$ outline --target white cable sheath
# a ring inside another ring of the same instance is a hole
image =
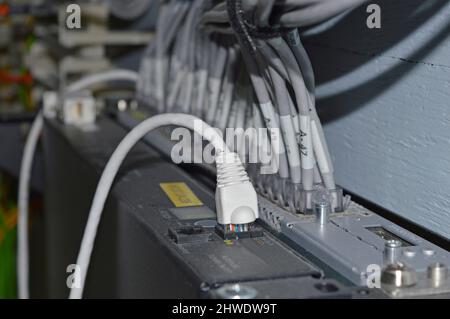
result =
[[[20,299],[28,299],[29,295],[28,278],[29,278],[28,233],[28,213],[29,191],[29,187],[33,162],[35,151],[43,125],[43,117],[40,111],[36,116],[25,144],[20,170],[18,199],[18,209],[19,213],[18,220],[18,258],[17,264],[18,280],[18,290]]]
[[[277,119],[272,102],[270,100],[265,103],[260,103],[260,109],[264,119],[266,126],[270,133],[272,152],[273,150],[273,156],[275,157],[274,162],[277,162],[279,165],[279,175],[283,178],[289,178],[289,170],[286,156],[286,152],[283,140],[279,133],[279,128],[280,126]]]
[[[298,184],[301,182],[301,172],[300,168],[301,164],[300,159],[300,154],[297,143],[295,131],[291,115],[282,115],[279,117],[281,130],[285,143],[285,147],[288,159],[289,164],[291,169],[290,172],[290,176],[293,183]]]
[[[218,132],[200,119],[194,116],[186,114],[166,113],[148,118],[132,129],[123,139],[117,147],[110,158],[102,174],[96,190],[89,214],[80,249],[76,262],[81,272],[80,277],[80,288],[72,287],[70,293],[70,299],[81,299],[83,292],[85,283],[86,275],[89,265],[94,243],[98,227],[107,196],[110,190],[115,177],[123,161],[130,150],[139,140],[151,131],[162,126],[173,125],[187,128],[192,130],[202,136],[212,144],[218,154],[228,150],[227,146]]]
[[[29,259],[28,236],[28,211],[29,187],[34,154],[43,125],[43,117],[42,112],[39,112],[36,117],[31,127],[31,129],[26,141],[20,171],[18,197],[18,250],[17,265],[18,287],[18,294],[20,299],[29,299]],[[137,82],[138,78],[138,74],[133,71],[117,69],[86,76],[66,87],[66,92],[73,92],[85,89],[93,85],[110,81],[128,81]]]
[[[79,91],[97,84],[103,83],[111,81],[126,81],[137,82],[139,77],[138,73],[130,70],[121,69],[117,69],[89,75],[67,86],[65,90],[67,92],[74,92]]]

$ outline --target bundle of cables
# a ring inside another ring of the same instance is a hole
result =
[[[208,0],[169,0],[162,5],[158,20],[156,37],[146,49],[138,75],[124,70],[111,71],[86,77],[66,88],[65,93],[82,90],[99,83],[121,80],[137,81],[137,94],[142,101],[154,106],[159,114],[145,120],[128,133],[111,156],[100,179],[92,204],[77,261],[81,269],[81,287],[72,287],[70,298],[78,298],[82,296],[95,238],[106,198],[121,164],[130,149],[151,130],[167,125],[175,125],[189,128],[209,141],[216,150],[217,179],[216,200],[218,222],[233,229],[246,229],[258,216],[257,197],[249,177],[260,192],[283,205],[287,205],[295,212],[307,212],[311,207],[313,190],[317,186],[322,196],[324,188],[330,196],[335,212],[343,208],[333,176],[333,166],[315,106],[313,69],[296,28],[320,22],[364,2],[364,0],[229,0],[225,2]],[[33,155],[43,124],[43,118],[40,112],[33,124],[24,150],[19,187],[19,255],[18,259],[19,293],[20,298],[28,298],[28,248],[27,227],[29,184]],[[266,129],[262,135],[270,142],[268,148],[254,135],[241,135],[236,147],[229,147],[212,125],[224,131],[228,128],[251,128]],[[270,152],[271,164],[277,169],[269,174],[264,174],[257,155],[245,169],[244,165],[252,156],[245,146],[246,140],[261,153]],[[204,120],[201,130],[194,124],[200,118]]]
[[[141,100],[155,106],[157,112],[183,112],[199,116],[211,125],[220,129],[226,135],[228,129],[265,128],[270,141],[271,164],[276,167],[276,173],[262,175],[261,163],[255,164],[250,150],[260,148],[258,154],[266,152],[261,136],[242,134],[240,143],[229,147],[240,154],[242,161],[248,163],[247,168],[256,187],[274,201],[289,208],[294,212],[308,212],[312,209],[311,200],[315,188],[319,185],[329,191],[334,210],[342,210],[342,190],[336,187],[333,174],[333,167],[321,123],[316,112],[313,69],[297,28],[321,22],[365,2],[364,0],[246,0],[209,1],[201,0],[187,1],[174,0],[165,2],[161,9],[154,41],[148,46],[141,64],[138,94]],[[248,140],[252,147],[242,148]]]

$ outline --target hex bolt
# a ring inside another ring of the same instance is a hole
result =
[[[387,265],[383,270],[381,276],[381,283],[387,290],[391,290],[397,288],[401,288],[414,286],[417,282],[417,278],[415,270],[411,268],[400,262],[395,262],[397,263]]]
[[[442,286],[446,281],[448,276],[448,267],[444,264],[439,262],[435,262],[437,263],[430,264],[427,269],[428,277],[431,286],[435,288],[438,287]]]

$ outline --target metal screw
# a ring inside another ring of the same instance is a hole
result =
[[[225,299],[253,299],[257,296],[257,292],[254,288],[246,286],[239,284],[226,284],[219,288],[216,292],[219,297]]]
[[[384,265],[395,264],[398,260],[398,259],[402,245],[401,241],[397,240],[387,240],[385,243],[384,253],[383,255],[384,261]]]
[[[328,203],[315,203],[314,206],[314,212],[316,217],[316,221],[319,225],[323,226],[327,224],[329,220],[331,213],[331,205]]]

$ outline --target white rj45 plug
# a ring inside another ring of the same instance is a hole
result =
[[[255,221],[259,217],[257,195],[253,186],[238,155],[233,152],[225,152],[220,154],[216,157],[217,173],[217,186],[215,196],[218,223],[223,225],[232,224],[247,224]]]

